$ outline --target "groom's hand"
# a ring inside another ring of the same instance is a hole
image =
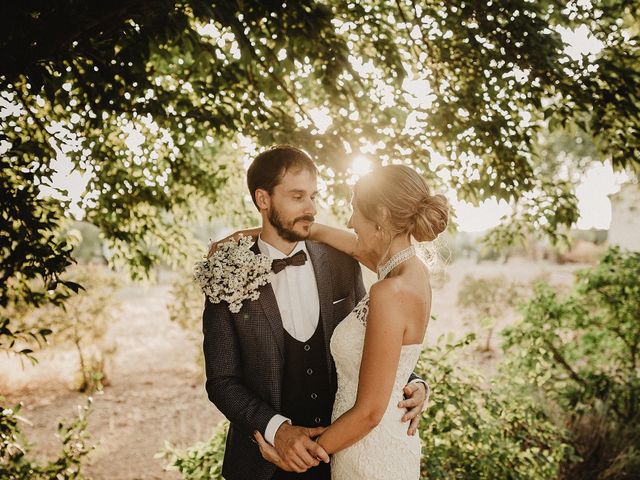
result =
[[[307,469],[318,465],[320,461],[329,462],[329,456],[312,438],[316,437],[322,433],[325,429],[323,427],[309,428],[293,426],[285,422],[278,429],[275,435],[274,443],[275,449],[284,466],[278,465],[281,469],[300,473],[305,472]]]
[[[288,470],[288,468],[279,456],[275,448],[271,444],[267,443],[263,436],[258,431],[254,431],[254,436],[259,446],[260,452],[263,458],[283,470]]]
[[[403,392],[406,398],[398,404],[398,408],[406,408],[407,411],[402,418],[402,422],[410,421],[408,431],[408,435],[412,436],[416,433],[420,418],[420,415],[428,398],[426,385],[422,382],[413,382],[405,385]]]

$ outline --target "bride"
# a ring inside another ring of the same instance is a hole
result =
[[[311,228],[310,239],[327,244],[350,255],[378,274],[378,280],[351,313],[337,326],[331,339],[330,346],[337,370],[338,388],[332,414],[332,424],[315,440],[331,457],[331,479],[336,480],[376,480],[418,479],[420,475],[420,441],[418,436],[407,436],[407,424],[401,422],[402,412],[396,405],[403,399],[403,388],[418,359],[430,316],[432,294],[427,267],[417,256],[412,241],[432,241],[445,229],[448,221],[448,203],[442,195],[432,195],[426,181],[414,170],[404,165],[389,165],[375,170],[360,179],[355,185],[351,204],[353,212],[347,225],[354,233],[315,223]],[[280,460],[276,451],[257,433],[256,437],[264,457],[277,465]]]

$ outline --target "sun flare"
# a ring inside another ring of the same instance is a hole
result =
[[[353,161],[351,166],[351,170],[354,176],[359,177],[364,176],[372,170],[372,163],[367,157],[363,156],[357,156]]]

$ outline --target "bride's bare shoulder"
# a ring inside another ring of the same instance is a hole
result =
[[[369,297],[369,302],[371,306],[392,306],[395,310],[407,308],[411,309],[424,303],[424,295],[412,284],[410,280],[402,276],[382,279],[371,286]]]

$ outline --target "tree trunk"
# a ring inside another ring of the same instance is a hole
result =
[[[84,392],[88,386],[88,380],[86,372],[86,366],[84,357],[82,349],[80,343],[80,339],[74,327],[74,343],[78,352],[79,356],[79,360],[82,377],[82,383],[80,386],[80,391]]]

